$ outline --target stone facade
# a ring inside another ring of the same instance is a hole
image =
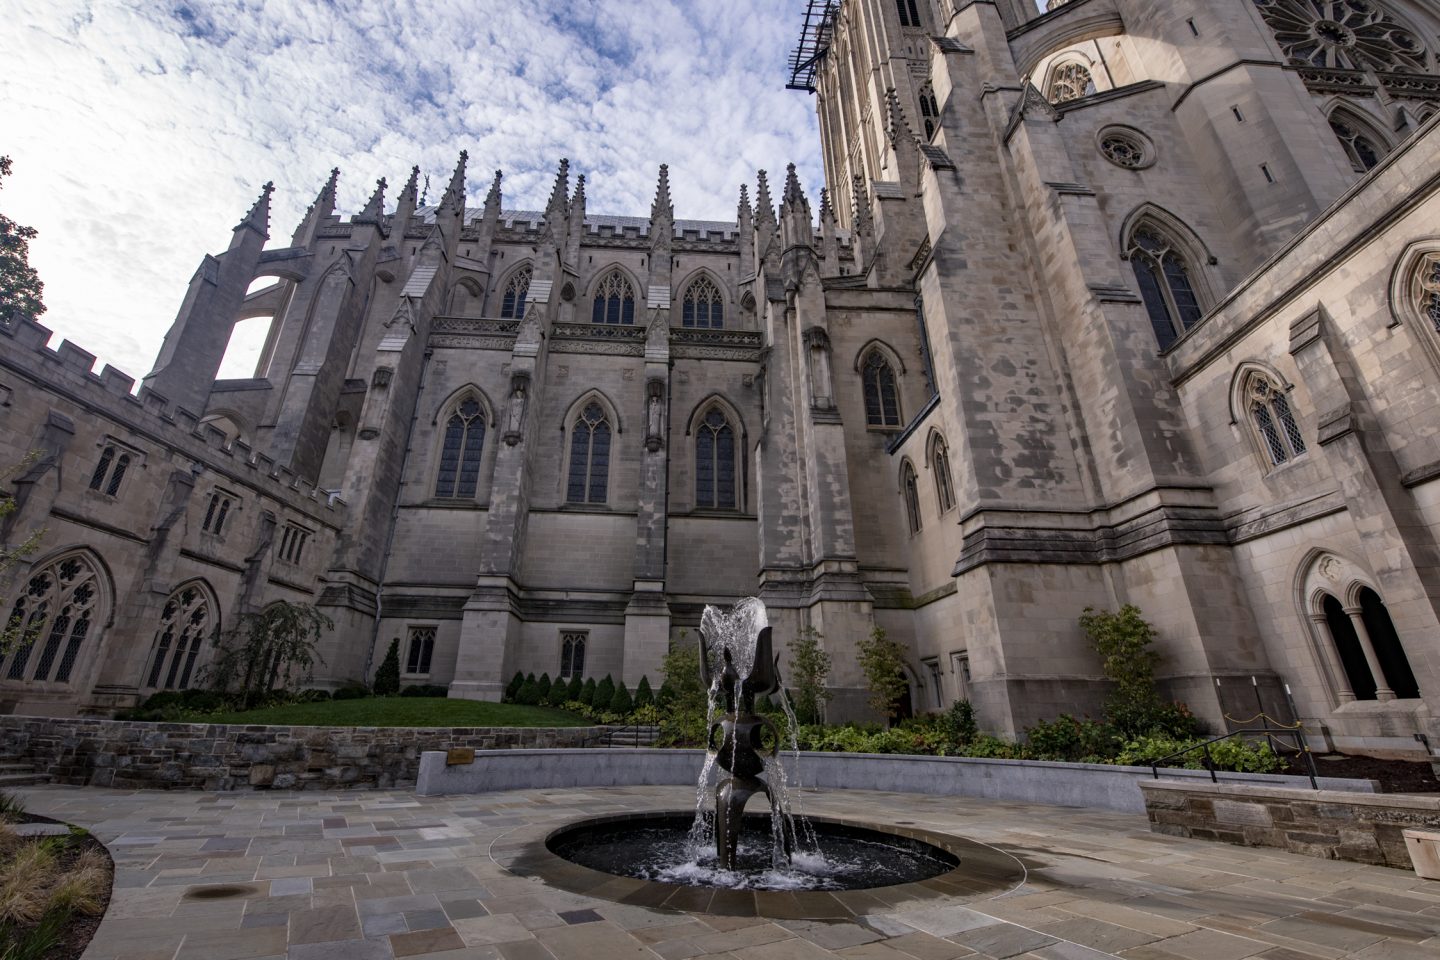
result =
[[[183,679],[176,640],[161,653],[162,621],[187,584],[203,589],[213,626],[278,596],[313,597],[336,621],[320,684],[367,677],[393,637],[410,681],[448,684],[452,696],[495,698],[515,670],[655,679],[667,643],[692,634],[704,604],[761,595],[782,639],[813,627],[834,659],[832,716],[864,713],[855,644],[879,626],[908,647],[912,707],[933,710],[968,697],[986,728],[1008,734],[1058,712],[1098,713],[1106,684],[1076,622],[1083,608],[1135,603],[1159,627],[1163,684],[1211,724],[1292,710],[1339,749],[1422,752],[1417,733],[1440,743],[1440,515],[1440,146],[1435,7],[1401,0],[1350,9],[1303,0],[1067,0],[1042,13],[1026,0],[848,0],[810,20],[796,85],[815,93],[828,189],[813,203],[791,171],[774,198],[764,173],[727,223],[675,219],[664,166],[648,218],[589,214],[582,179],[562,161],[544,211],[506,211],[498,172],[480,209],[467,209],[464,154],[439,205],[420,208],[413,174],[392,209],[382,182],[362,212],[338,216],[331,178],[287,244],[268,246],[268,188],[225,253],[204,260],[141,392],[69,343],[52,352],[33,323],[0,329],[0,454],[43,451],[17,485],[22,507],[3,537],[47,528],[34,568],[80,556],[54,594],[97,583],[77,662],[57,681],[66,651],[0,665],[0,691],[16,711],[104,710]],[[214,379],[235,322],[274,318],[255,378]],[[221,539],[206,531],[216,489],[241,510]],[[110,447],[133,463],[111,495]]]

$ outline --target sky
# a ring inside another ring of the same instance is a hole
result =
[[[0,37],[0,151],[15,163],[0,192],[0,211],[39,232],[29,259],[42,278],[52,348],[64,337],[137,378],[146,373],[204,254],[224,251],[232,230],[269,179],[275,181],[269,246],[282,246],[333,167],[341,168],[337,213],[354,215],[384,175],[389,209],[414,164],[429,178],[431,203],[438,199],[462,149],[469,151],[468,202],[479,207],[495,169],[504,169],[504,207],[542,210],[561,156],[586,177],[589,212],[648,216],[659,163],[668,163],[677,218],[733,220],[740,186],[767,168],[774,183],[792,161],[812,197],[820,187],[819,136],[810,95],[785,89],[785,59],[799,34],[804,0],[377,0],[6,0]],[[247,375],[238,337],[221,375]]]

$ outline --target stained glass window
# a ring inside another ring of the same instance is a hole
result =
[[[119,450],[112,444],[104,448],[90,479],[89,489],[103,493],[108,496],[115,496],[131,463],[131,454]]]
[[[579,676],[583,676],[588,633],[581,631],[567,631],[562,634],[562,661],[559,673],[560,678],[570,679]]]
[[[917,534],[921,528],[921,520],[918,489],[918,480],[913,466],[907,461],[902,468],[902,493],[905,504],[910,534]]]
[[[1341,143],[1355,171],[1364,172],[1374,168],[1386,151],[1380,148],[1370,136],[1360,131],[1356,126],[1332,116],[1329,122],[1331,128]]]
[[[163,608],[146,685],[151,688],[168,689],[187,689],[195,675],[194,671],[201,648],[206,638],[213,633],[211,605],[207,594],[195,583],[176,590],[167,600]]]
[[[703,419],[696,433],[696,506],[702,508],[733,509],[737,506],[736,483],[735,432],[721,410],[712,409]]]
[[[1272,30],[1282,50],[1292,63],[1315,67],[1388,72],[1426,72],[1427,51],[1419,38],[1374,0],[1255,0],[1256,7]]]
[[[1146,224],[1134,231],[1128,253],[1160,350],[1167,349],[1187,330],[1200,320],[1202,313],[1185,259],[1167,237]]]
[[[412,675],[428,675],[431,671],[431,666],[437,630],[432,626],[409,628],[406,673]]]
[[[946,443],[938,434],[933,438],[930,458],[932,471],[935,477],[939,507],[941,514],[955,506],[955,499]]]
[[[866,411],[867,424],[873,426],[892,426],[897,427],[901,425],[897,388],[893,369],[880,350],[871,350],[862,365],[863,392]]]
[[[1263,446],[1273,466],[1283,464],[1305,453],[1307,448],[1283,390],[1262,375],[1252,375],[1248,385],[1248,395],[1252,420]]]
[[[99,586],[95,569],[88,559],[79,555],[71,555],[50,563],[31,576],[22,595],[17,600],[6,623],[20,635],[6,666],[0,657],[6,679],[69,682],[74,665],[91,628],[98,619]],[[31,659],[37,645],[41,649],[33,664]]]
[[[592,323],[621,324],[634,324],[635,298],[633,288],[627,278],[618,269],[610,273],[601,283],[596,291],[593,303]]]
[[[1069,61],[1054,68],[1051,74],[1047,97],[1051,103],[1060,104],[1094,93],[1095,87],[1091,73],[1087,66],[1077,61]]]
[[[917,0],[895,0],[901,26],[908,27],[917,27],[921,25],[917,4]]]
[[[605,503],[607,496],[611,428],[599,403],[591,402],[584,409],[573,425],[567,488],[567,503]]]
[[[500,315],[502,319],[518,319],[522,317],[524,312],[524,304],[532,276],[532,268],[527,265],[513,273],[507,283],[503,295]]]
[[[445,422],[435,493],[436,497],[473,498],[476,492],[486,429],[482,406],[473,394],[464,397],[458,402]]]
[[[712,328],[717,329],[723,327],[723,300],[719,290],[711,280],[701,276],[688,286],[682,302],[682,324],[686,327]]]

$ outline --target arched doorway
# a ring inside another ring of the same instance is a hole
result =
[[[1339,657],[1351,690],[1357,700],[1376,700],[1377,685],[1368,665],[1359,639],[1352,622],[1338,599],[1326,593],[1322,604],[1325,618],[1336,652]]]
[[[1363,586],[1358,594],[1361,618],[1369,637],[1387,685],[1399,699],[1412,699],[1420,697],[1418,685],[1392,620],[1380,596],[1372,589]]]

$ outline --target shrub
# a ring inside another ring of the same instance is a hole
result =
[[[515,702],[520,705],[535,706],[540,703],[540,688],[538,683],[532,675],[527,678],[517,694]]]
[[[647,676],[642,675],[635,692],[634,697],[634,705],[637,709],[643,707],[654,705],[654,696]]]
[[[1104,672],[1115,685],[1115,689],[1105,702],[1105,717],[1124,737],[1133,738],[1154,733],[1180,738],[1195,736],[1199,725],[1182,705],[1167,703],[1160,697],[1154,678],[1155,667],[1161,657],[1150,647],[1156,634],[1153,626],[1146,621],[1135,606],[1126,603],[1117,613],[1087,607],[1079,621],[1092,645],[1100,655]]]
[[[593,707],[594,701],[597,686],[596,682],[593,677],[585,680],[579,699],[580,702],[587,707]]]
[[[823,635],[812,627],[806,627],[789,641],[791,682],[790,691],[792,704],[798,723],[818,723],[822,721],[825,705],[833,696],[825,685],[831,665],[831,657],[820,645]]]
[[[857,645],[859,664],[870,692],[867,704],[878,714],[888,720],[893,719],[896,713],[896,704],[908,686],[904,671],[904,650],[898,642],[889,639],[883,627],[875,626],[868,638],[861,640]]]
[[[597,710],[608,710],[615,693],[615,684],[610,674],[608,674],[597,684],[592,704]]]
[[[953,702],[945,715],[946,724],[955,753],[972,742],[980,735],[973,706],[967,698]]]
[[[331,698],[336,701],[362,699],[367,698],[370,694],[369,690],[362,685],[355,684],[342,687],[334,691]]]
[[[565,701],[579,701],[585,683],[577,672],[571,678],[566,693]]]
[[[552,686],[552,682],[548,672],[543,672],[538,683],[540,700],[538,702],[545,702],[548,698]]]
[[[375,696],[387,696],[399,693],[400,686],[399,640],[395,637],[391,642],[385,656],[376,671],[372,686]]]
[[[1269,744],[1264,742],[1253,744],[1240,739],[1234,738],[1209,744],[1210,758],[1216,770],[1263,773],[1274,772],[1284,768],[1285,762],[1275,755]],[[1127,741],[1114,762],[1123,765],[1147,766],[1188,748],[1197,747],[1205,741],[1199,738],[1178,738],[1162,735],[1140,737]],[[1166,766],[1205,770],[1205,755],[1202,749],[1193,749],[1183,755],[1167,762]]]
[[[524,682],[524,674],[518,670],[507,685],[503,695],[503,701],[509,703],[514,702],[515,698]]]
[[[662,681],[661,685],[656,694],[656,704],[662,707],[667,706],[675,700],[677,694],[668,679]]]
[[[331,691],[321,689],[311,688],[303,691],[296,697],[296,702],[303,703],[311,703],[331,701],[332,697]]]
[[[546,695],[542,699],[543,706],[560,707],[568,697],[568,687],[566,681],[562,678],[554,681]]]
[[[275,689],[288,690],[295,684],[310,679],[315,664],[324,662],[318,651],[318,643],[325,632],[333,629],[333,621],[311,605],[277,601],[258,613],[241,614],[237,627],[217,640],[215,657],[203,672],[207,680],[217,691],[237,694],[243,708],[252,707],[267,693]]]
[[[1065,761],[1100,762],[1114,757],[1124,744],[1117,731],[1109,725],[1089,720],[1079,720],[1065,713],[1052,721],[1042,721],[1027,729],[1028,754],[1035,759]]]
[[[609,705],[610,712],[625,718],[633,709],[634,703],[631,695],[622,679],[616,686]]]

